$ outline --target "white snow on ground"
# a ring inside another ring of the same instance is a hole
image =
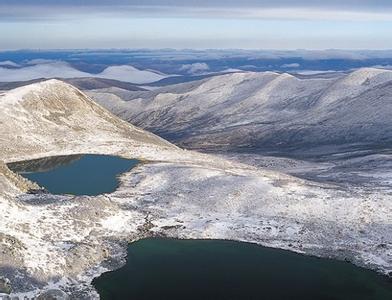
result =
[[[364,261],[379,267],[387,272],[391,270],[392,254],[391,236],[392,212],[391,195],[376,193],[372,194],[359,189],[355,191],[342,191],[330,185],[318,185],[276,173],[269,174],[259,170],[246,170],[239,168],[230,168],[218,170],[214,168],[186,166],[178,164],[162,163],[141,166],[130,174],[123,176],[123,184],[118,191],[112,194],[111,198],[122,203],[127,199],[129,191],[139,199],[134,204],[140,209],[151,212],[151,220],[158,227],[154,230],[160,231],[159,227],[179,225],[186,227],[173,231],[173,236],[201,238],[213,238],[252,241],[266,245],[283,247],[301,252],[319,254],[320,248],[332,256],[340,257],[336,251],[353,252],[357,263]],[[386,242],[386,248],[382,250],[377,247]]]
[[[24,96],[31,94],[36,94],[41,92],[46,88],[50,87],[51,83],[56,81],[54,80],[50,81],[46,81],[32,85],[26,86],[24,86],[17,88],[5,93],[1,98],[2,103],[4,106],[9,105],[14,105],[21,101],[23,101]]]
[[[349,98],[354,98],[358,96],[365,91],[380,85],[384,83],[392,81],[392,71],[383,69],[369,68],[363,68],[356,71],[349,74],[349,75],[338,81],[325,93],[323,95],[320,101],[323,105],[328,105],[332,102],[342,99]]]
[[[174,139],[176,143],[192,149],[225,150],[234,151],[238,148],[279,150],[294,147],[308,148],[329,145],[336,148],[337,145],[390,143],[392,139],[392,123],[390,118],[392,109],[392,71],[370,68],[363,68],[347,74],[333,74],[322,78],[318,76],[298,77],[289,74],[244,72],[217,76],[190,83],[185,83],[162,88],[154,91],[139,93],[135,92],[121,93],[114,93],[109,90],[90,91],[89,96],[121,118],[145,129]]]
[[[97,298],[90,285],[92,278],[118,265],[110,265],[107,258],[115,258],[120,262],[124,254],[124,243],[157,233],[184,238],[215,238],[248,241],[315,255],[336,257],[342,259],[347,257],[355,263],[384,272],[392,272],[392,193],[376,193],[358,188],[343,190],[334,185],[307,181],[275,171],[227,160],[221,157],[182,150],[151,134],[122,121],[97,105],[77,89],[55,80],[13,91],[0,97],[0,160],[7,162],[59,155],[86,153],[112,154],[130,158],[139,158],[145,162],[122,176],[118,190],[111,194],[92,197],[80,197],[24,194],[7,171],[0,172],[0,209],[3,213],[0,223],[0,251],[5,254],[0,257],[0,272],[11,280],[16,295],[32,297],[44,289],[58,287],[70,293],[74,299]],[[310,164],[305,169],[313,169]]]

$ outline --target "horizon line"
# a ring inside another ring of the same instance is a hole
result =
[[[189,50],[198,51],[210,51],[208,50],[217,51],[283,51],[287,52],[304,51],[314,52],[325,51],[345,51],[358,52],[362,51],[381,52],[392,51],[392,48],[381,48],[377,49],[365,48],[319,48],[321,49],[313,48],[295,48],[291,49],[277,48],[215,48],[186,48],[165,47],[161,48],[143,47],[136,47],[134,48],[130,47],[122,48],[124,47],[101,48],[87,47],[85,48],[22,48],[0,49],[0,52],[34,51],[77,51],[86,50],[90,51],[94,50],[103,51],[145,51],[185,51]]]

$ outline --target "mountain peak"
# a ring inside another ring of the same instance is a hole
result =
[[[43,143],[47,149],[67,147],[73,143],[76,150],[83,141],[91,140],[91,144],[115,147],[116,143],[123,143],[127,141],[133,148],[136,144],[142,147],[166,147],[175,148],[175,146],[152,134],[144,131],[118,118],[102,107],[97,104],[90,98],[79,90],[71,85],[59,80],[53,79],[11,90],[0,96],[0,109],[2,113],[0,117],[0,122],[3,126],[0,135],[0,139],[9,140],[9,144],[0,149],[3,154],[13,155],[21,149],[26,153],[40,153],[44,151]],[[79,152],[86,153],[96,149],[83,149]]]
[[[21,103],[29,97],[35,96],[37,97],[41,95],[63,91],[66,89],[78,90],[71,85],[57,79],[51,79],[31,84],[14,89],[7,92],[0,97],[0,101],[4,104],[12,104]]]
[[[381,74],[384,74],[391,77],[392,79],[392,71],[383,69],[374,68],[368,67],[370,68],[361,68],[350,73],[346,78],[350,78],[358,80],[368,79],[372,78]]]
[[[38,82],[24,86],[8,91],[2,95],[0,93],[0,102],[4,105],[14,105],[18,103],[20,104],[27,100],[32,101],[35,99],[37,101],[48,98],[50,95],[58,100],[61,98],[62,101],[69,99],[70,100],[75,100],[75,95],[79,96],[83,96],[85,98],[89,98],[73,86],[63,81],[56,79],[50,79],[44,81]],[[38,106],[42,106],[44,103],[38,103]]]
[[[363,68],[356,70],[339,80],[337,84],[342,85],[349,87],[360,87],[364,88],[369,87],[374,87],[387,82],[392,81],[392,71],[388,70],[373,68]]]

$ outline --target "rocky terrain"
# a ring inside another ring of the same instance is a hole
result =
[[[210,155],[184,150],[115,116],[91,100],[87,95],[70,85],[55,79],[4,92],[0,97],[0,208],[3,214],[0,220],[0,292],[6,292],[21,299],[35,297],[40,294],[65,292],[72,299],[95,299],[100,298],[91,286],[91,280],[103,272],[119,267],[123,262],[127,243],[146,236],[161,235],[184,238],[211,238],[247,241],[309,254],[344,259],[386,274],[392,271],[392,194],[389,189],[366,188],[362,184],[345,186],[321,180],[311,180],[310,172],[332,170],[334,166],[326,163],[322,165],[285,158],[245,157],[225,155]],[[229,94],[234,106],[229,109],[236,116],[242,105],[233,103],[245,95],[245,89],[233,84],[238,81],[247,84],[247,91],[252,85],[255,94],[265,94],[258,88],[261,82],[272,84],[268,89],[288,95],[301,94],[295,99],[308,99],[309,95],[322,95],[326,85],[337,85],[341,79],[316,79],[312,88],[295,86],[285,92],[279,82],[299,80],[286,75],[242,73],[229,75],[217,85],[216,78],[201,82],[188,84],[179,95],[158,92],[149,100],[138,98],[124,103],[112,95],[110,109],[124,117],[130,114],[129,105],[141,112],[144,105],[146,110],[144,126],[161,126],[164,132],[175,126],[179,131],[170,131],[176,136],[184,134],[184,142],[192,140],[196,147],[204,129],[195,122],[195,139],[185,136],[191,123],[210,110],[212,115],[222,110],[222,104]],[[121,184],[114,193],[93,197],[27,192],[38,187],[10,171],[4,164],[52,156],[84,154],[82,153],[110,154],[144,161],[139,166],[121,176]],[[198,101],[198,105],[184,102],[181,107],[176,105],[181,93],[205,94],[205,98],[183,98]],[[248,116],[256,118],[259,101],[254,98],[246,98],[254,109],[247,108]],[[163,103],[171,104],[180,119],[172,120],[175,112],[159,110]],[[385,81],[385,74],[364,85],[363,90],[370,85],[378,86]],[[223,118],[220,126],[213,116],[207,127],[219,128],[226,126]],[[351,160],[348,164],[357,171],[356,165],[364,166],[363,160]],[[335,97],[332,91],[322,103],[329,105]],[[354,87],[348,95],[361,94],[362,88]],[[285,117],[291,116],[290,103],[287,99]],[[382,129],[377,137],[369,137],[369,142],[381,136],[389,137]],[[365,164],[373,170],[371,156]],[[240,121],[247,122],[244,112]],[[136,121],[143,115],[131,117]],[[388,156],[381,159],[388,163]],[[388,112],[380,112],[380,118]]]

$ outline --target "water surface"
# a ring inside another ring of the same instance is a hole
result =
[[[128,263],[121,269],[101,275],[93,283],[103,300],[150,299],[198,299],[245,299],[290,300],[392,300],[392,283],[389,279],[369,270],[356,267],[350,263],[301,255],[287,251],[262,247],[252,244],[228,241],[212,240],[179,240],[154,238],[142,240],[131,244],[128,249]]]
[[[9,164],[9,168],[43,187],[53,194],[93,195],[108,193],[115,191],[119,183],[118,176],[136,166],[139,161],[112,156],[100,155],[73,155],[71,156],[59,156]]]

